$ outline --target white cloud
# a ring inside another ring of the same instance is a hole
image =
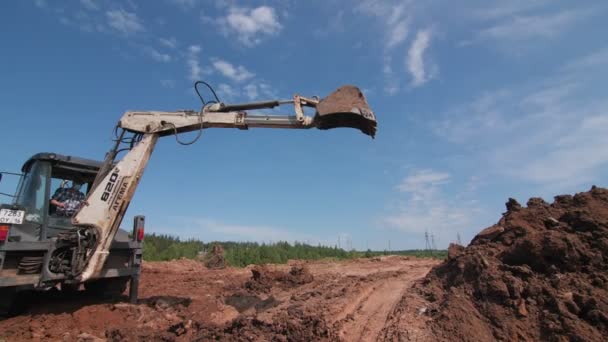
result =
[[[386,48],[389,49],[396,47],[405,41],[409,32],[409,27],[410,21],[409,17],[405,15],[406,8],[404,3],[393,6],[390,10],[390,13],[386,22],[386,29],[387,33],[386,44]]]
[[[223,31],[228,35],[235,34],[239,42],[246,46],[253,46],[259,44],[263,38],[278,34],[282,28],[274,8],[267,6],[261,6],[254,8],[230,7],[226,15],[216,20],[208,17],[203,17],[203,21],[213,21],[219,24]]]
[[[375,18],[382,28],[383,42],[384,49],[382,59],[383,66],[382,69],[385,85],[384,90],[387,95],[396,95],[401,89],[400,75],[394,71],[392,66],[393,56],[397,50],[407,39],[412,20],[413,5],[411,1],[393,1],[363,0],[354,9],[355,13],[361,13],[367,16]]]
[[[258,86],[262,95],[263,95],[267,98],[274,99],[278,98],[278,95],[276,91],[268,84],[264,82],[259,82]]]
[[[218,87],[218,93],[220,98],[225,99],[231,100],[240,95],[233,87],[227,84],[223,83],[220,83]]]
[[[162,53],[157,50],[153,48],[148,48],[150,49],[147,49],[148,54],[155,60],[159,62],[170,62],[172,59],[173,58],[169,55],[165,53]]]
[[[432,76],[425,68],[424,54],[426,50],[430,45],[431,33],[429,29],[418,31],[415,39],[409,49],[407,59],[407,67],[412,77],[412,86],[417,87],[427,82]]]
[[[268,83],[261,81],[256,82],[248,84],[243,88],[245,96],[250,100],[256,100],[263,96],[266,99],[274,99],[278,97],[276,92]]]
[[[474,201],[464,201],[459,194],[452,199],[442,192],[442,186],[448,183],[451,178],[450,173],[428,169],[410,172],[397,187],[400,193],[405,194],[406,198],[397,208],[392,210],[382,218],[381,222],[386,228],[395,229],[404,233],[417,234],[422,234],[427,231],[435,234],[438,238],[444,237],[445,242],[454,237],[457,232],[466,230],[479,210],[476,206]]]
[[[258,98],[258,90],[256,85],[254,84],[249,84],[244,87],[245,93],[249,100],[254,100]]]
[[[541,155],[522,166],[520,173],[512,175],[537,183],[579,184],[593,180],[597,170],[604,166],[608,165],[608,134],[608,116],[603,113],[586,117],[567,134],[556,141],[552,149],[546,154]],[[604,111],[608,110],[605,106]]]
[[[447,183],[450,178],[450,174],[443,172],[438,172],[431,170],[421,170],[413,173],[403,179],[401,183],[397,187],[397,189],[402,192],[410,193],[414,201],[427,199],[435,193],[439,185]]]
[[[495,2],[490,3],[490,7],[486,8],[476,9],[472,11],[474,17],[484,20],[492,20],[525,12],[537,8],[550,2],[549,0],[512,0],[499,3]]]
[[[173,37],[169,37],[171,38],[159,38],[159,40],[160,44],[166,47],[171,49],[175,49],[177,46],[177,39]]]
[[[199,56],[201,49],[201,47],[197,45],[192,45],[188,47],[187,59],[187,63],[189,70],[189,79],[193,81],[200,80],[203,73],[203,69],[201,67],[199,63]]]
[[[198,45],[192,45],[188,47],[188,53],[193,54],[199,54],[201,51],[201,47]]]
[[[212,62],[212,66],[224,76],[234,81],[241,82],[249,79],[255,76],[255,74],[249,71],[243,66],[235,66],[228,62],[220,59],[216,59]]]
[[[293,242],[295,241],[306,242],[314,244],[320,241],[320,240],[312,236],[275,227],[263,225],[245,225],[228,223],[213,219],[207,218],[200,218],[196,219],[189,219],[186,221],[191,221],[194,225],[191,235],[200,235],[200,232],[205,232],[206,238],[210,233],[216,235],[219,239],[226,240],[248,241],[267,242],[269,241],[274,242],[282,241]]]
[[[477,34],[477,40],[494,40],[499,42],[510,41],[521,41],[535,39],[548,39],[557,37],[563,32],[574,26],[574,25],[595,12],[589,10],[565,10],[563,11],[549,14],[531,15],[517,15],[501,21],[489,27],[480,30]]]
[[[468,224],[472,221],[471,217],[473,212],[478,210],[474,208],[464,207],[456,207],[439,201],[436,203],[418,204],[408,205],[398,212],[394,214],[386,216],[383,221],[386,226],[407,233],[423,233],[427,231],[431,231],[436,233],[440,236],[450,236],[459,231],[466,229]]]
[[[460,147],[455,153],[466,155],[467,163],[479,163],[484,165],[484,170],[493,175],[552,189],[556,193],[576,190],[575,186],[593,181],[608,164],[608,137],[605,133],[608,128],[608,100],[594,96],[599,85],[603,84],[606,76],[607,56],[604,49],[570,62],[559,68],[549,77],[520,84],[514,84],[510,88],[482,94],[469,103],[446,112],[441,120],[432,124],[438,136],[453,143],[452,148]]]
[[[575,72],[582,69],[583,70],[590,68],[604,67],[608,66],[608,47],[605,47],[597,51],[581,58],[570,62],[565,65],[562,70],[564,72]]]
[[[387,48],[392,48],[400,44],[405,41],[409,32],[408,22],[405,20],[400,20],[396,25],[391,28],[388,38],[387,44]]]
[[[99,5],[94,1],[96,0],[80,0],[81,3],[83,7],[84,7],[88,10],[97,10],[99,9]]]
[[[135,13],[129,12],[121,9],[119,10],[115,10],[107,11],[106,14],[109,26],[115,30],[123,34],[128,35],[133,34],[139,32],[145,31],[144,27],[141,21]]]

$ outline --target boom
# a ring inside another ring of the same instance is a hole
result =
[[[113,148],[107,155],[104,163],[82,208],[72,219],[74,224],[78,227],[70,239],[77,242],[76,251],[72,259],[72,277],[79,277],[83,281],[98,277],[106,260],[110,246],[141,178],[159,137],[194,131],[200,131],[209,128],[231,128],[246,129],[255,127],[266,128],[285,128],[296,129],[350,127],[358,128],[364,133],[373,137],[376,130],[375,116],[369,108],[363,95],[358,88],[351,86],[344,86],[323,100],[307,98],[296,95],[293,100],[260,102],[232,105],[219,102],[205,105],[200,112],[190,110],[170,112],[154,111],[127,111],[116,126],[120,133]],[[294,104],[295,115],[279,115],[249,114],[245,110],[277,107],[286,104]],[[116,158],[124,143],[128,144],[126,155],[116,163]],[[306,116],[302,107],[316,108],[315,117]]]

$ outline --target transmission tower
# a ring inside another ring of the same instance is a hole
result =
[[[425,250],[427,250],[427,251],[431,249],[430,241],[429,240],[429,235],[428,231],[425,231]]]
[[[462,244],[461,237],[459,232],[457,232],[457,244],[462,246]]]
[[[432,250],[436,250],[435,237],[433,233],[431,233],[431,248]]]

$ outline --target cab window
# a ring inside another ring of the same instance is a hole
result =
[[[15,199],[15,204],[25,207],[26,211],[25,220],[36,223],[42,223],[44,219],[43,214],[47,204],[46,196],[47,182],[50,175],[51,167],[50,163],[39,161],[34,163],[22,180],[20,184],[17,196]]]

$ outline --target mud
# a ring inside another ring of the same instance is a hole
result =
[[[185,259],[166,262],[144,262],[140,287],[140,302],[135,305],[126,303],[126,292],[121,301],[100,300],[87,297],[82,291],[69,295],[56,291],[39,294],[22,315],[0,321],[0,340],[15,341],[31,340],[36,341],[201,341],[216,340],[241,341],[360,341],[376,340],[383,327],[391,309],[415,280],[420,280],[438,261],[393,256],[380,258],[343,261],[294,262],[287,265],[271,265],[242,268],[208,269],[200,262]],[[270,285],[262,290],[250,289],[245,285],[251,283],[257,271],[256,281],[270,279]]]
[[[393,340],[411,340],[421,332],[435,340],[452,341],[605,341],[608,331],[608,190],[594,187],[591,191],[569,196],[557,196],[551,205],[538,198],[529,199],[525,208],[511,198],[507,204],[507,211],[498,223],[480,232],[467,248],[454,245],[450,246],[448,260],[435,268],[405,296],[392,312],[392,317],[383,331],[383,337]],[[417,297],[428,302],[422,315],[411,303]],[[425,322],[419,320],[414,328],[403,324],[401,318],[410,320],[417,315],[425,318]]]

